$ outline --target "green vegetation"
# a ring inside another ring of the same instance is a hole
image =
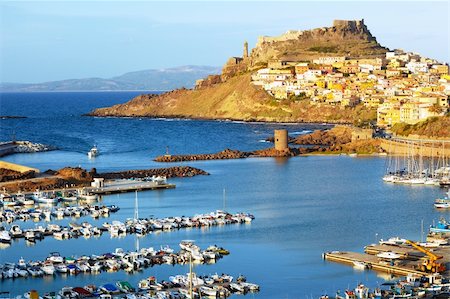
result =
[[[311,47],[307,50],[310,51],[312,51],[322,53],[337,53],[339,51],[339,47],[337,46],[314,46],[316,47]]]
[[[402,123],[398,123],[393,126],[391,130],[397,135],[403,136],[414,135],[418,135],[432,137],[450,137],[450,115],[449,114],[439,117],[431,117],[426,120],[413,125]]]

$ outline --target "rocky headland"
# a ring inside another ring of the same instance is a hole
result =
[[[375,39],[362,21],[334,21],[333,26],[301,31],[290,31],[278,37],[261,37],[253,50],[248,54],[244,51],[243,57],[231,57],[224,66],[220,75],[211,75],[204,79],[198,80],[195,89],[181,89],[159,95],[141,95],[124,104],[94,110],[87,115],[103,117],[113,116],[118,117],[158,117],[208,119],[222,119],[252,121],[281,122],[308,122],[351,123],[369,121],[376,118],[376,112],[361,105],[354,107],[319,107],[311,105],[308,101],[295,101],[289,100],[277,101],[260,87],[251,84],[251,73],[260,68],[266,67],[271,60],[286,60],[307,61],[322,56],[333,56],[344,55],[354,57],[380,57],[386,54],[387,48],[381,46]]]

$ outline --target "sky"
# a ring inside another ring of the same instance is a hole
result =
[[[18,0],[10,1],[0,0],[0,82],[33,83],[65,79],[97,77],[109,78],[131,71],[166,68],[184,65],[203,65],[222,66],[229,56],[242,56],[243,41],[248,40],[250,49],[255,46],[258,36],[264,35],[275,36],[290,30],[301,30],[330,26],[334,19],[364,19],[366,24],[379,43],[391,49],[399,48],[450,63],[450,1],[344,1],[292,1],[286,2],[252,1],[248,2],[234,1],[223,2],[217,1],[192,2],[188,1],[125,1],[24,1]]]

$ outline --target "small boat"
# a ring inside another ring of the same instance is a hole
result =
[[[64,259],[60,254],[59,252],[51,252],[48,257],[47,260],[54,263],[63,263]]]
[[[130,293],[135,292],[135,288],[133,287],[132,286],[129,282],[125,281],[118,281],[116,284],[117,288],[124,293]]]
[[[10,194],[6,193],[1,193],[0,196],[0,203],[5,207],[9,207],[16,206],[18,203]]]
[[[436,199],[434,205],[436,208],[443,209],[450,208],[450,188],[447,192],[445,197],[444,198],[440,198]]]
[[[1,231],[0,232],[0,243],[11,243],[11,236],[9,232],[5,230]]]
[[[367,264],[364,262],[357,261],[353,261],[353,267],[356,269],[363,270],[367,269]]]
[[[99,152],[95,144],[94,147],[91,148],[87,155],[88,155],[88,158],[94,158],[99,155]]]
[[[377,257],[384,259],[390,259],[388,260],[398,259],[402,256],[401,255],[390,251],[386,252],[379,253],[378,252]]]
[[[105,284],[101,286],[100,285],[100,290],[108,294],[116,294],[120,293],[120,290],[113,284],[107,283],[109,284]]]
[[[59,198],[57,197],[50,197],[46,195],[43,194],[45,193],[38,191],[37,191],[33,193],[32,198],[36,203],[51,204],[57,204],[59,200]]]

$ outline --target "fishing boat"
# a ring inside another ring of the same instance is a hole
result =
[[[33,199],[25,196],[20,190],[15,196],[15,200],[19,203],[23,205],[28,206],[34,205],[34,203],[35,203]]]
[[[440,198],[436,199],[434,203],[434,207],[438,208],[439,209],[443,209],[450,208],[450,188],[447,192],[445,197],[444,198]]]
[[[97,145],[94,145],[87,154],[89,159],[97,157],[100,153],[99,152],[96,146]]]
[[[49,197],[51,196],[46,195],[42,192],[38,190],[37,191],[33,193],[32,198],[36,203],[51,204],[57,204],[59,200],[59,198],[55,196]]]
[[[17,205],[18,203],[14,198],[14,197],[9,194],[5,192],[0,194],[0,203],[5,207],[12,207]]]

